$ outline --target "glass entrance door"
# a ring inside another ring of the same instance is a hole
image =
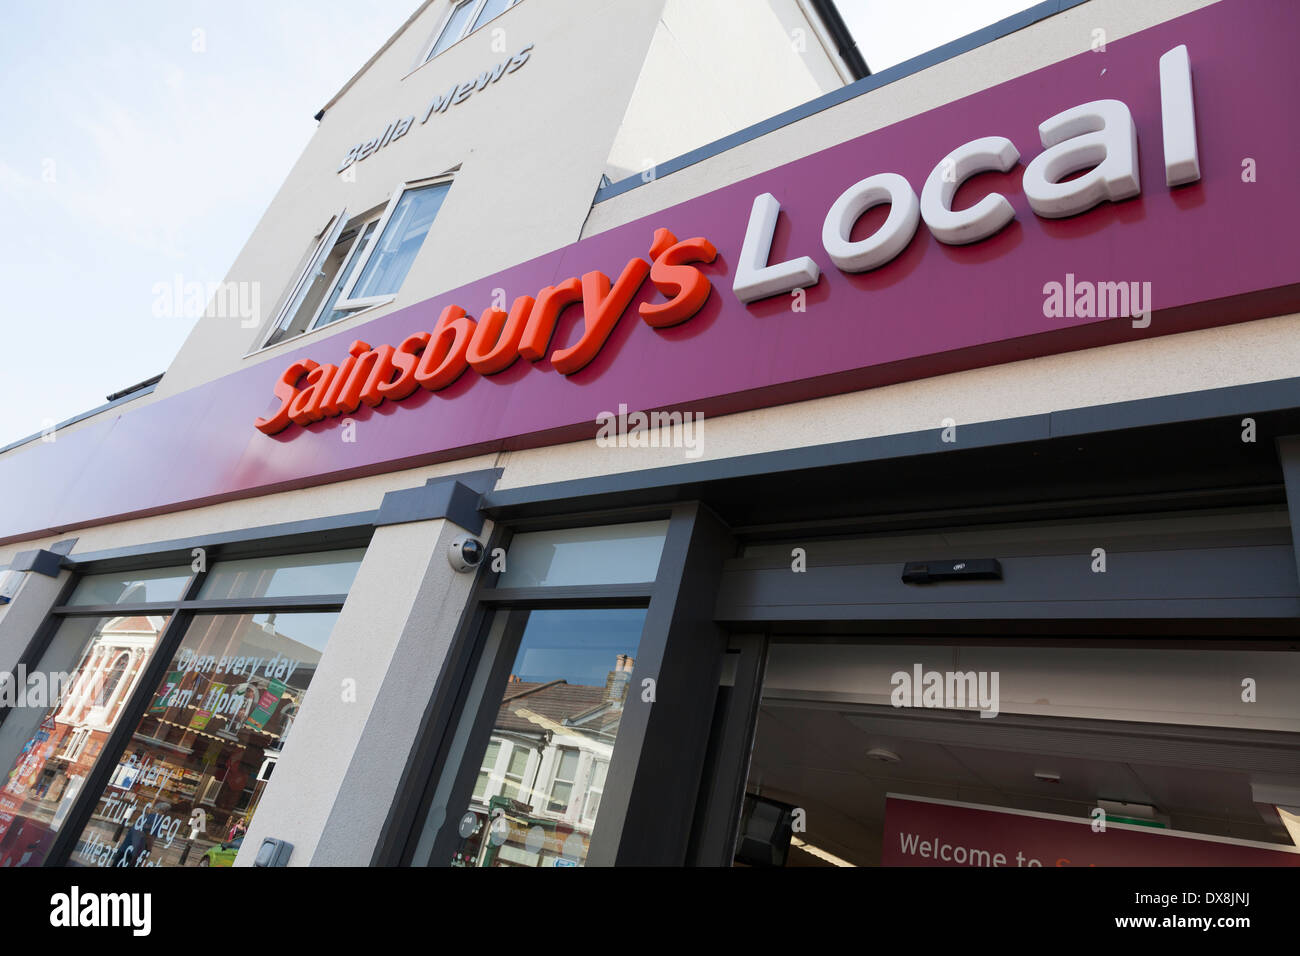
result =
[[[919,642],[876,640],[780,640],[770,644],[734,861],[744,866],[967,866],[1300,865],[1300,850],[1288,825],[1287,800],[1300,801],[1300,696],[1300,654],[1289,651],[1143,647],[1119,647],[1099,641],[972,646],[932,638]]]

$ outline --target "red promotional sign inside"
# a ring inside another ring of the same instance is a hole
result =
[[[1103,833],[1094,828],[1094,820],[904,796],[890,795],[886,800],[882,866],[958,867],[1185,866],[1300,866],[1300,848],[1282,846],[1108,822]]]

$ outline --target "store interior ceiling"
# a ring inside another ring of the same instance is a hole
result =
[[[747,791],[805,809],[807,830],[789,851],[787,866],[830,865],[824,854],[853,865],[879,865],[887,792],[1086,818],[1101,800],[1148,806],[1172,829],[1291,846],[1293,841],[1273,808],[1253,801],[1252,783],[1300,790],[1300,764],[1291,748],[1272,746],[1250,748],[1250,767],[1223,768],[1224,747],[1208,733],[1200,749],[1193,740],[1172,746],[1161,725],[1112,737],[1106,721],[1020,721],[995,729],[972,713],[965,719],[931,719],[933,715],[903,714],[876,706],[767,701],[761,704]],[[1090,742],[1079,724],[1097,725]],[[800,848],[799,841],[823,852],[823,857]]]

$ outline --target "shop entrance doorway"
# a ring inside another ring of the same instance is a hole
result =
[[[1300,865],[1293,813],[1300,800],[1300,701],[1290,690],[1300,683],[1300,653],[1284,650],[1165,645],[1121,646],[1099,639],[990,643],[838,637],[772,639],[768,643],[734,860],[746,866],[847,866]]]

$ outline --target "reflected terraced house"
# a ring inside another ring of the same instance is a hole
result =
[[[511,674],[468,809],[474,820],[464,819],[465,844],[457,849],[453,858],[460,863],[538,866],[583,859],[596,818],[635,660],[620,654],[603,687],[572,685],[562,679],[531,683]]]

